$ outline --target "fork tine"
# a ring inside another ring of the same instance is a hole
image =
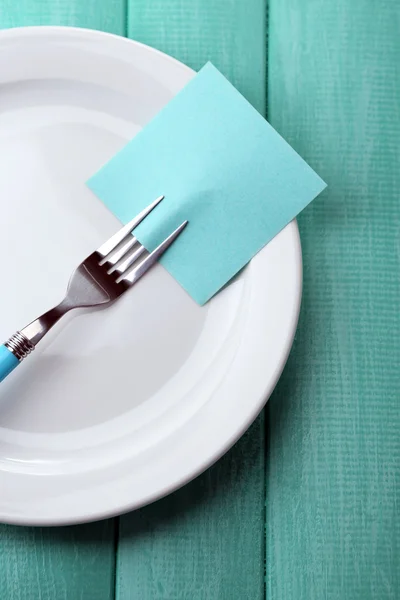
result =
[[[126,236],[130,234],[135,227],[137,227],[142,220],[163,200],[164,196],[160,196],[146,208],[135,217],[129,223],[124,226],[115,234],[101,246],[98,248],[97,252],[104,258],[118,246],[123,240]]]
[[[137,282],[162,255],[170,246],[181,233],[188,223],[188,221],[185,221],[150,254],[135,268],[130,271],[126,275],[122,274],[117,280],[118,284],[122,281],[132,285]]]
[[[110,268],[116,265],[127,253],[132,247],[136,245],[137,239],[132,235],[128,235],[127,240],[122,243],[121,247],[118,247],[118,249],[112,251],[104,258],[100,262],[100,266],[105,265]]]
[[[131,266],[147,251],[141,244],[139,247],[132,250],[124,259],[115,271],[119,275],[123,275],[127,270]]]

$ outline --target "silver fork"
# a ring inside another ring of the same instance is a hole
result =
[[[187,225],[186,220],[151,253],[142,258],[146,254],[146,250],[131,233],[137,226],[162,200],[164,196],[160,196],[144,210],[89,256],[77,267],[70,280],[66,296],[59,305],[47,312],[13,335],[4,345],[0,346],[0,382],[29,354],[33,351],[37,344],[54,325],[68,312],[76,308],[92,307],[110,304],[132,287],[164,253]]]

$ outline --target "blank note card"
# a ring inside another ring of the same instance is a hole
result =
[[[188,219],[189,225],[161,260],[162,264],[199,304],[203,304],[237,273],[246,263],[326,187],[323,181],[224,77],[210,62],[156,116],[148,125],[96,174],[87,182],[90,188],[122,222],[127,222],[159,195],[165,195],[165,199],[135,231],[137,238],[150,251],[184,220]]]

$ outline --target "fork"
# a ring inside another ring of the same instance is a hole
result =
[[[72,274],[65,297],[59,305],[51,309],[9,338],[7,342],[0,346],[0,382],[4,380],[36,346],[49,330],[68,312],[77,308],[86,308],[110,304],[132,287],[155,263],[169,247],[184,229],[188,222],[184,222],[151,253],[147,254],[146,250],[131,233],[148,214],[163,200],[164,196],[160,196],[152,203],[83,261]]]

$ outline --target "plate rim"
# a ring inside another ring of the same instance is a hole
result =
[[[106,509],[100,510],[95,507],[91,514],[84,514],[79,518],[66,515],[58,516],[29,516],[10,514],[7,518],[0,506],[0,516],[1,522],[15,525],[52,526],[69,525],[100,520],[127,513],[149,504],[168,495],[193,480],[220,459],[240,438],[255,420],[262,410],[272,393],[281,375],[287,361],[293,342],[298,322],[302,296],[302,252],[299,232],[296,220],[294,220],[285,227],[292,229],[292,239],[297,255],[297,282],[296,296],[293,300],[291,319],[289,330],[274,378],[266,381],[262,396],[257,399],[254,410],[248,413],[247,418],[229,439],[221,442],[219,451],[214,453],[211,458],[203,459],[195,470],[188,475],[184,475],[171,485],[144,498],[142,502],[136,502],[119,504],[115,502]],[[115,34],[86,28],[57,26],[29,26],[27,27],[18,27],[0,31],[0,45],[4,39],[17,38],[25,38],[31,36],[56,35],[79,36],[80,40],[87,41],[93,39],[99,40],[110,39],[117,43],[136,47],[159,56],[162,61],[169,60],[177,66],[193,74],[195,71],[180,61],[158,50],[140,42]]]

